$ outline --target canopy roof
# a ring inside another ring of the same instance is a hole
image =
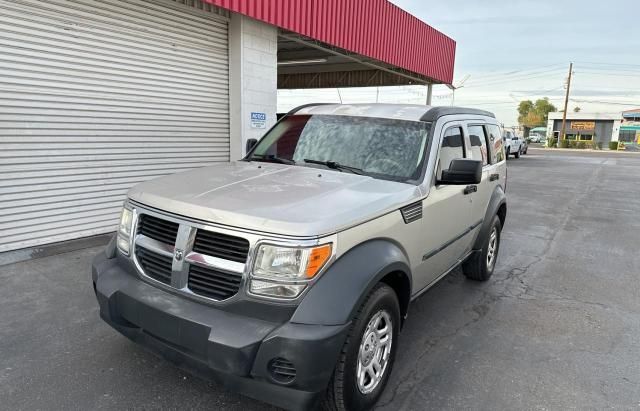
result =
[[[343,54],[351,53],[389,65],[425,83],[437,83],[452,84],[456,45],[455,41],[405,11],[385,0],[204,0],[209,3],[279,27],[284,31],[294,33],[309,41],[316,41]]]

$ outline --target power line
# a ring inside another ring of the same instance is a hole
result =
[[[553,77],[548,74],[543,75],[533,76],[528,77],[518,78],[506,79],[498,81],[489,82],[485,83],[473,84],[465,87],[472,87],[474,88],[485,87],[514,83],[519,82],[523,82],[529,80],[544,78],[548,78]],[[560,70],[553,74],[556,75],[561,75]]]
[[[583,73],[591,75],[599,76],[614,77],[628,77],[639,78],[640,80],[640,72],[637,74],[624,74],[612,72],[601,72],[595,71],[581,70],[576,71],[579,73]]]
[[[640,102],[636,103],[613,102],[605,101],[589,100],[577,99],[570,99],[571,101],[581,103],[602,104],[612,105],[631,106],[640,106]]]
[[[614,63],[593,62],[576,62],[577,64],[596,65],[612,66],[625,67],[639,67],[640,69],[640,64],[634,64]]]
[[[483,75],[473,76],[473,79],[490,80],[494,79],[507,77],[512,76],[519,76],[524,74],[528,72],[537,71],[541,69],[560,66],[558,63],[553,65],[548,65],[529,68],[530,69],[517,70],[506,72],[489,74]],[[537,74],[535,73],[527,73],[530,74]],[[561,65],[564,66],[564,64]]]

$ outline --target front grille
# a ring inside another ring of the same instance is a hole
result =
[[[291,382],[295,379],[296,375],[296,369],[293,363],[283,358],[276,358],[271,360],[269,366],[269,370],[274,380],[281,383],[286,384]]]
[[[249,248],[249,241],[243,238],[213,232],[199,229],[197,232],[193,248],[193,251],[199,253],[223,259],[241,263],[245,263],[247,259]]]
[[[178,223],[165,220],[152,216],[146,214],[142,214],[139,219],[137,231],[138,233],[169,245],[174,245],[176,241],[179,225]]]
[[[172,258],[170,257],[159,254],[141,247],[136,247],[136,257],[145,274],[149,277],[155,280],[163,283],[169,285],[171,284],[172,266]]]
[[[236,274],[228,273],[212,268],[206,268],[194,265],[189,266],[188,287],[193,293],[218,300],[224,300],[234,295],[238,292],[242,278],[242,274]]]

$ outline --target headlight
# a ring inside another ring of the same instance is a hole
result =
[[[117,245],[119,250],[126,255],[130,254],[129,253],[130,245],[130,239],[132,231],[132,225],[133,215],[132,211],[124,207],[121,215],[120,224],[118,230],[117,241]]]
[[[296,298],[305,288],[307,282],[315,277],[329,260],[332,254],[332,244],[325,244],[316,247],[306,248],[293,248],[269,245],[261,245],[258,250],[252,273],[252,279],[250,287],[250,291],[255,294],[281,298]]]

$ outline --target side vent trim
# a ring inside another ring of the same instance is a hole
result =
[[[402,214],[405,224],[409,224],[410,223],[422,219],[422,201],[419,202],[414,203],[404,207],[400,210]]]

